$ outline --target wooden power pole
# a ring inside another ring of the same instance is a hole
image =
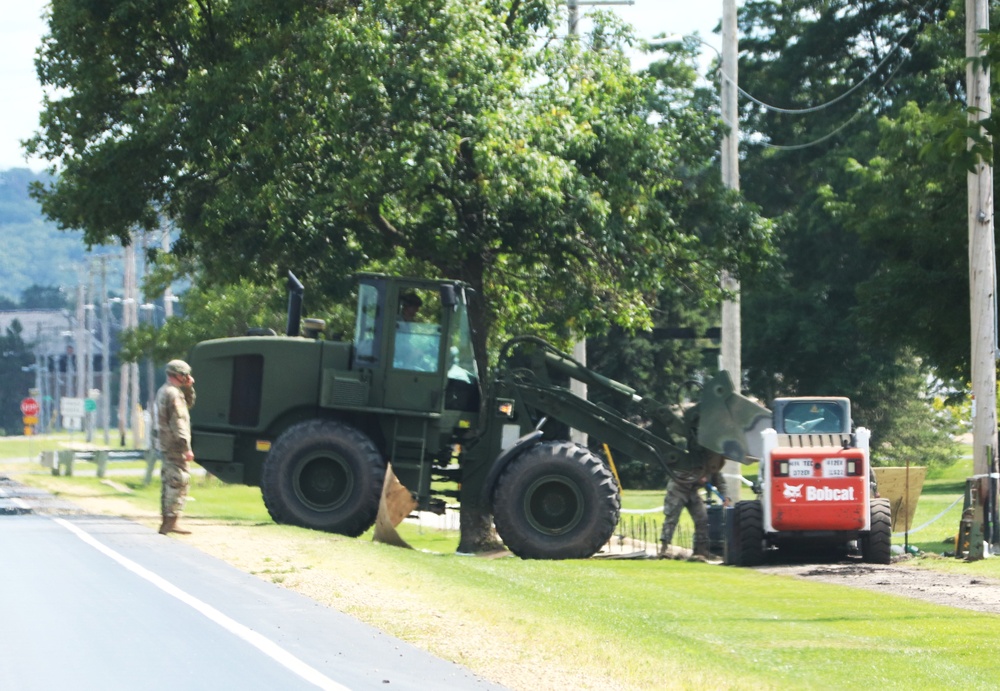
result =
[[[997,384],[996,369],[997,330],[996,315],[996,274],[993,209],[993,180],[991,163],[980,158],[967,177],[970,281],[972,393],[974,397],[973,418],[973,470],[976,475],[996,472],[997,440],[996,388]],[[968,106],[970,123],[975,124],[991,115],[990,74],[984,59],[985,55],[980,33],[989,29],[987,0],[966,0],[966,41]]]
[[[579,5],[632,5],[635,0],[566,0],[568,11],[568,33],[572,40],[579,34]],[[582,337],[574,343],[572,357],[583,365],[587,365],[586,346],[586,336]],[[586,400],[588,396],[587,384],[573,378],[570,383],[571,391],[582,399]],[[588,442],[588,436],[581,431],[573,429],[571,433],[571,441],[586,446]]]
[[[736,0],[723,0],[721,71],[721,112],[725,134],[722,143],[721,160],[723,183],[727,189],[740,190],[738,155],[739,132],[738,119],[738,49]],[[739,282],[727,271],[723,271],[720,278],[722,288],[732,296],[723,300],[721,319],[721,368],[729,373],[737,391],[741,391],[742,375],[741,350],[741,310],[739,292]],[[741,465],[734,461],[727,461],[724,470],[725,475],[735,480],[741,477]],[[739,500],[740,488],[738,481],[729,481],[727,485],[727,495],[734,503]]]

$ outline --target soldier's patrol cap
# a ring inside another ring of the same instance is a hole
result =
[[[191,367],[183,360],[176,359],[167,363],[166,368],[166,374],[187,375],[191,375]]]

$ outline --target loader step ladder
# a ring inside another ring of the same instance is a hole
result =
[[[398,416],[394,419],[390,462],[397,470],[418,470],[418,491],[421,496],[425,496],[430,492],[431,474],[431,465],[426,458],[427,448],[426,443],[429,424],[427,419],[402,418]],[[406,422],[407,434],[400,434],[400,427],[401,419]],[[416,423],[419,423],[420,436],[412,436]]]

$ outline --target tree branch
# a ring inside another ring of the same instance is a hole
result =
[[[509,31],[513,31],[514,26],[521,3],[521,0],[514,0],[512,4],[505,23]]]

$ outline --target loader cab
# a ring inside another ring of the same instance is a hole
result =
[[[352,370],[370,370],[375,384],[382,392],[382,407],[430,413],[449,411],[478,412],[481,394],[469,323],[466,287],[459,282],[406,279],[366,274],[359,278]]]

